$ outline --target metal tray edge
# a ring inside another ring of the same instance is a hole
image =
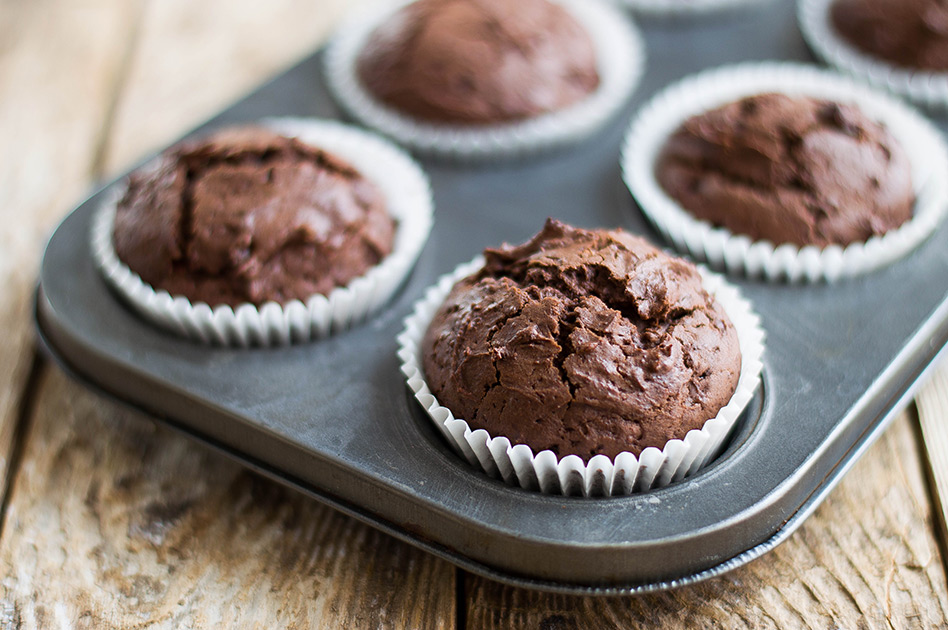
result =
[[[267,478],[296,490],[404,542],[414,545],[469,572],[509,585],[552,593],[575,595],[617,596],[642,595],[694,584],[736,569],[762,556],[789,538],[828,496],[860,457],[881,436],[901,410],[905,408],[938,361],[948,355],[948,345],[943,346],[927,361],[923,360],[922,367],[913,383],[889,405],[802,504],[771,537],[737,555],[706,569],[674,579],[634,584],[621,584],[605,586],[564,583],[526,577],[499,569],[473,560],[447,547],[419,536],[351,503],[302,481],[182,424],[171,418],[139,405],[104,387],[90,377],[59,348],[48,333],[44,320],[42,287],[38,285],[34,299],[34,320],[38,347],[69,376],[91,390],[125,406],[151,417],[176,432],[200,443]],[[922,345],[929,333],[923,328],[915,338]],[[941,325],[941,337],[948,337],[948,325]],[[947,300],[939,310],[948,307]]]

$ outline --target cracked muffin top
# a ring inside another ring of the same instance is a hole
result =
[[[948,5],[942,0],[837,0],[831,5],[830,16],[833,27],[848,42],[865,53],[903,67],[934,71],[948,71]]]
[[[226,128],[204,139],[180,144],[159,157],[155,163],[132,174],[116,209],[113,241],[118,257],[157,290],[164,290],[208,305],[283,302],[327,293],[363,274],[391,251],[395,226],[379,190],[349,164],[317,148],[259,127]]]
[[[526,244],[486,250],[483,270],[458,282],[432,319],[421,346],[426,381],[439,402],[472,426],[529,446],[536,452],[549,449],[559,456],[574,454],[587,461],[597,453],[613,458],[624,450],[639,455],[647,446],[662,448],[669,439],[683,438],[690,429],[699,429],[730,400],[738,381],[742,361],[736,330],[722,309],[703,288],[700,275],[691,263],[665,254],[641,238],[621,231],[583,230],[549,219],[542,231]]]
[[[519,120],[562,109],[586,97],[600,85],[595,50],[587,32],[564,8],[545,0],[417,0],[399,10],[371,34],[357,61],[357,75],[370,93],[393,108],[415,118],[441,123],[480,124]]]
[[[884,126],[869,119],[856,107],[817,99],[764,93],[746,98],[688,119],[668,140],[657,162],[656,173],[659,184],[692,215],[734,232],[777,244],[786,243],[821,246],[861,242],[895,228],[911,218],[914,202],[910,165],[904,150]]]

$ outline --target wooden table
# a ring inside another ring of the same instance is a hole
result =
[[[161,146],[318,44],[352,0],[71,0],[0,0],[0,223],[0,477],[0,628],[178,628],[182,627],[511,628],[544,629],[652,627],[685,628],[872,628],[945,627],[948,621],[944,539],[938,526],[914,409],[902,415],[802,529],[771,554],[725,576],[692,587],[641,598],[591,598],[549,595],[507,587],[472,575],[242,469],[238,465],[77,386],[34,352],[30,307],[37,266],[47,232],[93,183],[121,170],[148,151]]]

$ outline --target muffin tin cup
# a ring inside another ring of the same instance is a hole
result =
[[[802,64],[767,62],[728,66],[690,76],[660,92],[647,103],[631,123],[623,145],[621,163],[624,181],[647,218],[676,248],[727,272],[776,281],[806,282],[833,281],[869,272],[899,259],[929,237],[943,217],[948,206],[948,152],[941,132],[914,110],[895,99],[861,85],[844,76]],[[694,217],[664,191],[654,174],[657,160],[668,138],[690,117],[751,95],[768,92],[820,98],[858,105],[869,117],[885,124],[902,146],[910,161],[916,200],[912,218],[900,227],[865,241],[842,246],[832,245],[824,248],[757,241]]]
[[[338,102],[355,119],[417,152],[463,161],[476,161],[534,153],[557,146],[574,143],[592,134],[616,114],[635,89],[642,74],[645,61],[645,48],[637,29],[622,12],[600,0],[553,0],[569,11],[587,29],[596,51],[600,83],[596,91],[581,101],[562,110],[541,115],[527,120],[487,125],[456,125],[432,123],[410,117],[381,102],[369,93],[358,78],[356,70],[357,58],[371,32],[409,1],[401,0],[393,4],[371,7],[348,21],[332,39],[325,57],[325,73],[328,86]]]
[[[350,327],[364,320],[392,297],[413,266],[426,240],[433,221],[433,204],[429,182],[421,168],[401,150],[370,133],[336,122],[297,118],[273,118],[260,121],[263,125],[286,136],[295,138],[346,159],[382,191],[390,214],[397,222],[392,252],[377,265],[345,286],[336,288],[329,295],[315,294],[305,301],[295,300],[285,303],[268,302],[258,307],[249,303],[232,308],[228,305],[213,306],[153,288],[119,259],[113,246],[112,235],[116,205],[125,190],[119,190],[110,195],[94,217],[91,236],[93,258],[106,281],[126,302],[151,323],[200,343],[238,347],[261,346],[281,346],[318,339]]]
[[[544,493],[571,496],[621,496],[663,487],[695,473],[708,464],[720,450],[759,385],[764,347],[764,333],[758,316],[736,288],[725,281],[723,277],[699,267],[705,288],[722,306],[737,330],[742,358],[742,366],[737,387],[729,402],[701,428],[689,431],[683,439],[672,439],[661,449],[649,446],[637,458],[632,452],[622,452],[614,458],[598,455],[585,462],[577,455],[569,455],[559,458],[550,450],[535,453],[525,444],[513,444],[504,436],[492,436],[484,429],[473,430],[465,420],[455,417],[431,392],[424,377],[420,349],[423,337],[432,318],[456,282],[478,271],[484,264],[483,257],[478,257],[440,278],[415,305],[412,314],[406,318],[404,331],[398,336],[398,355],[408,386],[431,420],[454,449],[472,465],[508,484]]]
[[[612,0],[616,3],[629,8],[642,16],[655,17],[678,17],[697,16],[722,11],[741,9],[753,9],[776,0]]]
[[[939,112],[948,111],[948,72],[917,70],[898,66],[859,50],[838,34],[831,23],[830,8],[834,0],[798,0],[797,12],[801,31],[808,45],[819,58],[842,71],[870,84],[907,98],[918,104]]]

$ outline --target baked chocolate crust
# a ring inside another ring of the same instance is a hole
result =
[[[584,98],[600,85],[594,47],[585,29],[563,8],[546,0],[416,0],[399,11],[371,34],[357,61],[357,74],[370,93],[390,106],[410,116],[433,122],[476,125],[519,120],[562,109]]]
[[[422,342],[423,366],[428,386],[441,403],[472,426],[529,446],[536,452],[548,449],[560,456],[575,454],[587,461],[597,453],[612,457],[626,450],[637,455],[648,446],[662,448],[669,439],[683,438],[689,430],[699,428],[730,400],[739,379],[741,357],[736,331],[719,305],[703,290],[698,272],[690,263],[663,253],[643,239],[621,231],[587,231],[549,220],[541,232],[526,244],[485,250],[486,264],[480,272],[458,282],[435,315]]]
[[[936,71],[948,71],[948,4],[938,0],[838,0],[831,5],[830,14],[832,25],[842,38],[858,49],[872,56],[906,68]]]
[[[184,143],[159,157],[155,166],[131,174],[127,191],[117,205],[113,241],[118,257],[154,288],[210,305],[300,301],[318,293],[325,294],[365,273],[391,251],[395,227],[379,190],[347,163],[319,149],[261,128],[246,127],[223,130],[205,139]]]
[[[893,230],[911,218],[915,199],[909,161],[900,145],[885,127],[871,120],[855,107],[812,98],[765,94],[749,97],[688,119],[668,140],[657,163],[656,176],[664,190],[694,216],[753,239],[807,246],[848,245]]]

